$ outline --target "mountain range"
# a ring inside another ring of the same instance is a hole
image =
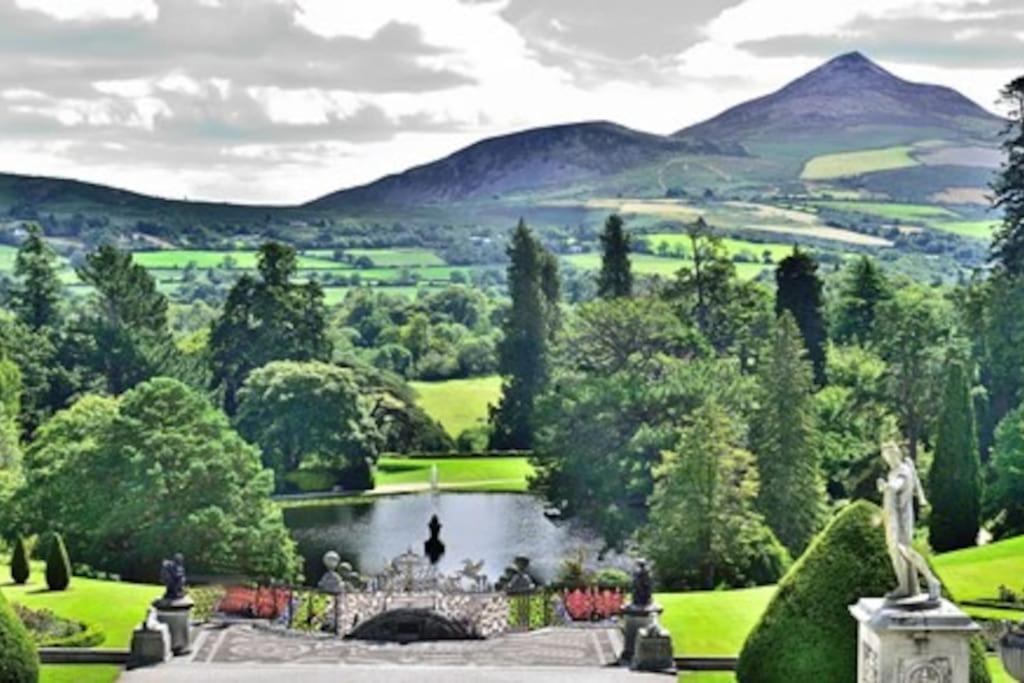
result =
[[[664,136],[639,131],[601,120],[537,128],[482,140],[444,158],[356,187],[343,189],[297,207],[264,207],[167,200],[75,181],[0,174],[0,212],[19,219],[37,214],[104,214],[116,225],[142,225],[155,222],[172,241],[175,230],[199,222],[232,230],[258,219],[262,224],[295,222],[296,217],[321,216],[357,220],[378,216],[413,220],[428,209],[432,220],[459,221],[472,206],[472,220],[507,220],[511,207],[595,197],[655,198],[708,192],[751,193],[794,192],[807,187],[802,175],[809,160],[820,155],[901,145],[925,145],[914,152],[933,160],[927,169],[907,169],[914,192],[932,194],[978,182],[978,166],[991,165],[991,155],[1004,121],[954,90],[901,79],[855,51],[835,58],[770,94],[738,105],[708,120]]]

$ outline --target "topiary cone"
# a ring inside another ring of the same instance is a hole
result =
[[[0,593],[0,681],[7,683],[37,683],[39,679],[39,665],[35,647],[26,630],[7,602],[1,591]]]
[[[47,559],[45,574],[48,588],[54,591],[64,591],[70,583],[71,571],[70,562],[62,536],[58,533],[54,533]]]
[[[28,555],[23,538],[18,537],[15,542],[11,558],[10,570],[12,579],[15,584],[22,585],[26,583],[30,575],[30,565],[28,559]]]

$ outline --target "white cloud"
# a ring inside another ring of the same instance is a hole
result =
[[[0,74],[0,162],[6,171],[73,176],[163,195],[250,201],[300,201],[440,157],[482,137],[566,121],[608,119],[643,130],[666,133],[708,117],[737,102],[766,93],[820,63],[822,57],[794,51],[759,57],[745,43],[802,33],[825,41],[848,32],[864,16],[875,22],[918,16],[956,23],[985,11],[998,18],[1014,0],[988,0],[981,9],[975,0],[695,0],[683,10],[676,0],[636,0],[633,5],[591,9],[597,1],[553,3],[523,0],[0,0],[0,57],[9,68]],[[951,68],[923,55],[880,61],[901,76],[954,86],[990,107],[1008,72],[995,67]],[[593,24],[606,15],[629,18],[629,46],[600,40],[607,28]],[[694,18],[673,50],[674,33],[663,29],[683,11]],[[657,51],[645,45],[643,25],[659,35]],[[960,29],[963,44],[978,39],[972,26]]]

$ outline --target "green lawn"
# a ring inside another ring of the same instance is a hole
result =
[[[957,214],[945,208],[933,205],[879,202],[843,201],[814,201],[813,205],[839,211],[856,212],[875,216],[886,219],[905,221],[922,221],[930,219],[955,219],[960,218]]]
[[[479,489],[510,491],[526,491],[527,477],[534,471],[526,457],[512,456],[508,457],[476,457],[432,459],[426,458],[406,458],[384,457],[378,462],[375,477],[377,487],[415,483],[429,483],[432,467],[436,464],[438,471],[438,481],[441,486],[456,484],[467,484]]]
[[[489,405],[497,404],[501,391],[501,380],[497,375],[493,376],[432,382],[411,382],[410,384],[419,396],[419,403],[430,416],[438,420],[451,436],[456,437],[466,428],[486,423]]]
[[[976,221],[933,221],[928,224],[938,230],[954,233],[962,236],[979,239],[990,240],[997,227],[1002,224],[1000,220],[978,220]]]
[[[1024,592],[1024,535],[980,547],[957,551],[936,556],[934,563],[937,571],[957,600],[995,599],[1000,585],[1005,585],[1019,593]],[[1024,619],[1024,611],[1017,612],[971,607],[967,610],[978,616]]]
[[[745,639],[766,607],[775,591],[775,585],[750,589],[657,594],[656,599],[665,609],[662,623],[673,635],[673,643],[677,655],[694,656],[735,656],[740,650]]]
[[[886,148],[828,154],[814,157],[806,163],[800,177],[807,180],[819,180],[851,176],[877,171],[902,168],[919,165],[917,161],[909,154],[914,148],[910,146],[897,146]]]
[[[61,592],[48,591],[43,580],[44,564],[33,561],[30,582],[24,586],[9,584],[9,566],[0,562],[0,588],[9,601],[37,609],[49,609],[64,617],[90,622],[104,629],[106,639],[99,647],[128,648],[132,630],[141,622],[151,601],[161,594],[162,588],[158,586],[97,580],[74,577],[68,590]],[[111,683],[119,677],[120,667],[105,665],[47,665],[42,667],[41,683]]]

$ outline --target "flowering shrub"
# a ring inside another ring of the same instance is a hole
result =
[[[236,586],[228,588],[218,604],[215,611],[227,615],[272,619],[276,618],[284,612],[288,605],[290,595],[288,590],[276,588],[265,588],[261,587],[253,588]]]
[[[600,590],[592,587],[587,589],[576,589],[568,591],[564,594],[563,602],[570,617],[576,621],[585,621],[606,619],[621,613],[624,600],[623,593],[617,590]]]

